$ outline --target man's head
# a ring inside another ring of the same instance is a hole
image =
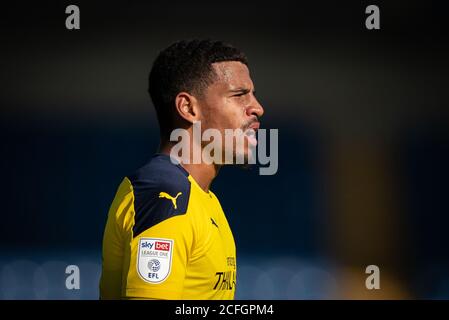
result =
[[[176,42],[161,52],[155,61],[149,77],[149,92],[156,110],[163,140],[168,140],[172,130],[178,128],[190,129],[195,121],[201,121],[201,130],[216,129],[224,135],[225,129],[240,129],[245,130],[249,128],[258,129],[258,118],[262,116],[263,109],[254,96],[255,90],[249,73],[247,59],[243,52],[232,46],[219,41],[203,40],[194,40]],[[250,142],[255,143],[254,139],[249,137]]]

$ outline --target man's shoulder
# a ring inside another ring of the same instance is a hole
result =
[[[188,179],[188,172],[178,164],[172,162],[169,156],[165,155],[155,155],[148,163],[131,174],[127,176],[132,185],[134,196],[135,223],[133,228],[134,236],[136,236],[152,226],[172,217],[185,214],[187,211],[191,185]]]
[[[165,187],[175,190],[178,188],[184,188],[191,184],[188,180],[188,172],[178,164],[172,161],[168,155],[160,154],[156,154],[146,164],[129,175],[127,177],[130,181],[135,191],[147,191],[154,188]]]

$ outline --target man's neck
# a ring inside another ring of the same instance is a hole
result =
[[[181,162],[181,166],[190,174],[202,189],[206,192],[208,192],[211,184],[213,180],[218,174],[220,167],[214,164],[208,164],[204,163],[196,164],[186,164]],[[169,143],[161,143],[159,150],[159,153],[170,155],[173,144]]]

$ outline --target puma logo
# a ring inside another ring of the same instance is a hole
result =
[[[176,204],[177,199],[181,194],[182,196],[182,192],[178,192],[176,196],[174,197],[165,192],[160,192],[159,194],[159,198],[165,198],[171,200],[173,204],[175,210],[176,208],[177,210],[177,202]]]

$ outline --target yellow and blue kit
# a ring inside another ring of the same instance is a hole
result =
[[[236,285],[236,250],[233,235],[218,199],[212,191],[205,192],[179,163],[174,163],[168,155],[156,154],[146,165],[124,179],[120,185],[109,211],[103,239],[102,272],[100,283],[100,299],[233,299]]]

